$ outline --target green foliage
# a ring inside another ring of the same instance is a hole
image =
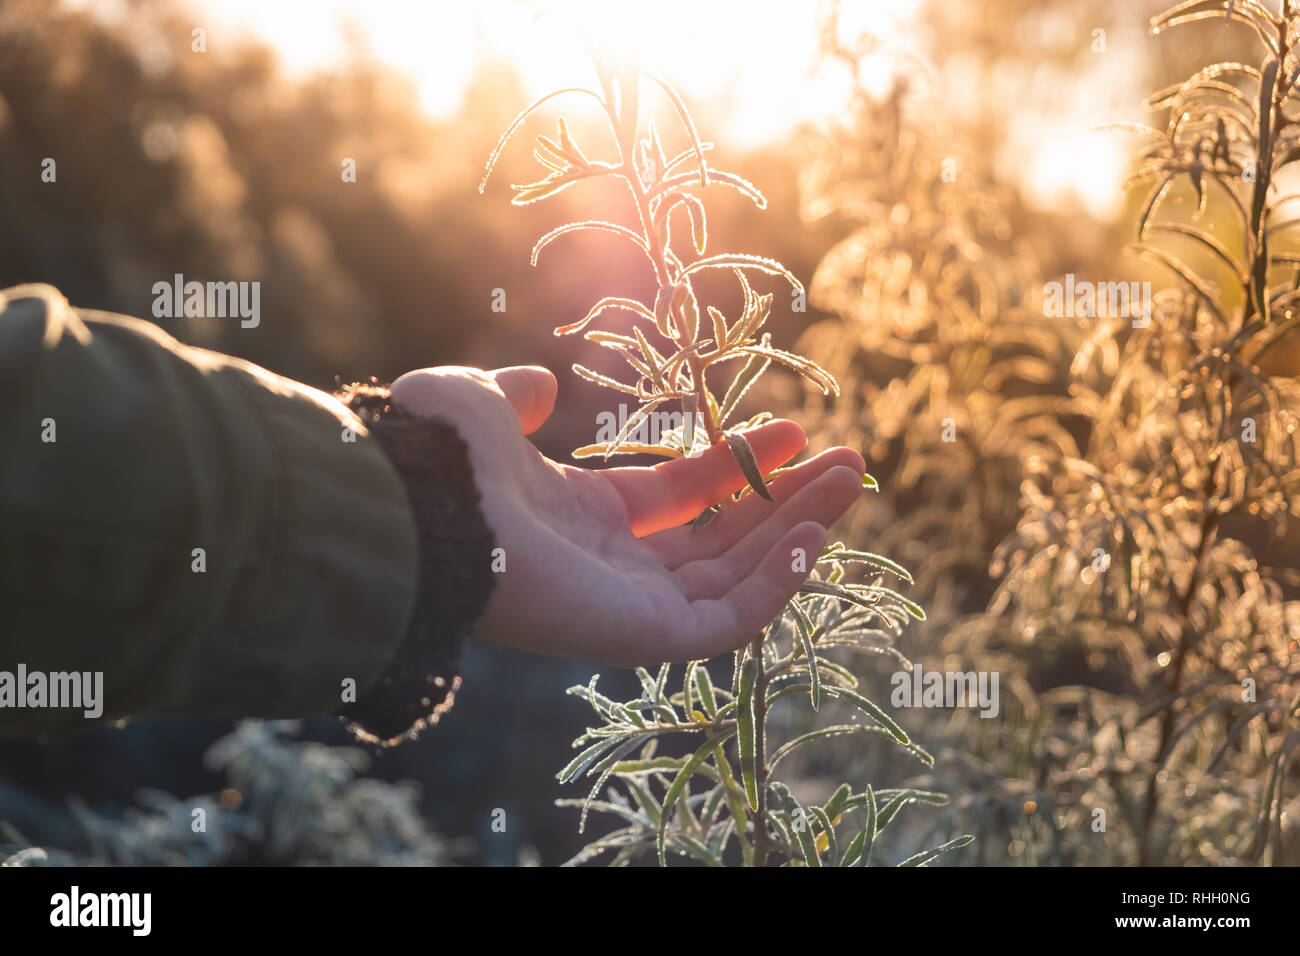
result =
[[[889,512],[861,516],[853,531],[878,535],[881,548],[926,566],[920,585],[928,606],[961,601],[966,580],[985,576],[991,549],[1016,525],[1020,484],[1039,460],[1079,454],[1068,420],[1074,409],[1064,392],[1068,330],[1033,306],[1033,281],[1041,268],[1024,248],[1010,246],[1012,201],[1006,190],[993,189],[963,167],[960,183],[945,180],[945,167],[955,162],[952,140],[928,135],[908,109],[912,96],[901,82],[879,101],[861,92],[849,123],[818,141],[801,181],[806,217],[840,223],[848,230],[824,255],[810,283],[811,302],[833,316],[811,327],[798,344],[846,384],[844,400],[817,411],[817,429],[825,438],[868,450],[871,466],[897,462],[886,483]],[[939,606],[938,618],[946,626],[949,609]]]
[[[293,723],[246,721],[210,747],[205,761],[227,777],[222,792],[183,799],[158,791],[143,791],[138,806],[117,819],[75,803],[73,807],[87,848],[84,852],[36,848],[14,850],[28,842],[2,823],[0,865],[125,865],[129,866],[314,865],[434,865],[450,863],[461,850],[429,831],[418,809],[418,792],[413,785],[359,777],[369,762],[363,750],[292,740]]]
[[[764,257],[734,252],[708,254],[707,216],[704,201],[692,189],[715,184],[735,188],[762,209],[767,202],[757,188],[736,174],[710,166],[704,154],[713,147],[700,141],[685,104],[666,82],[633,69],[621,72],[598,67],[601,92],[575,88],[558,91],[534,102],[510,124],[490,158],[479,190],[483,190],[509,139],[533,111],[560,94],[579,93],[594,98],[603,109],[618,152],[618,162],[592,161],[572,138],[564,117],[559,118],[556,138],[538,134],[533,156],[547,173],[542,180],[513,186],[515,206],[541,201],[578,182],[610,175],[627,184],[637,213],[639,229],[603,220],[571,221],[546,233],[535,245],[530,259],[535,266],[541,251],[562,235],[590,229],[621,237],[640,248],[657,278],[657,291],[652,303],[619,297],[603,297],[580,320],[555,328],[555,335],[576,334],[609,311],[621,311],[632,316],[631,335],[598,330],[585,331],[587,339],[618,354],[636,375],[632,385],[576,364],[573,371],[589,381],[635,397],[640,406],[613,441],[576,449],[575,456],[649,453],[671,458],[686,456],[704,445],[726,441],[755,492],[768,495],[743,431],[761,421],[755,418],[725,430],[742,396],[772,361],[785,366],[814,382],[825,394],[839,394],[835,379],[813,361],[773,346],[763,327],[771,313],[773,295],[754,292],[746,273],[780,276],[801,293],[802,283],[779,262]],[[637,139],[637,105],[641,79],[652,81],[669,98],[689,139],[688,148],[669,159],[653,120],[647,124],[646,137]],[[730,321],[718,308],[708,305],[706,326],[693,279],[713,270],[729,270],[739,282],[743,296],[743,310]],[[629,442],[629,437],[661,404],[679,403],[684,419],[654,446]],[[745,359],[720,403],[706,382],[710,368]],[[684,212],[690,240],[686,247],[672,231],[673,213]],[[662,347],[656,348],[646,335],[658,337]]]
[[[591,808],[617,815],[624,826],[590,844],[572,863],[580,863],[612,850],[614,866],[654,853],[662,864],[671,852],[713,865],[786,861],[799,865],[842,865],[855,839],[868,831],[868,790],[858,793],[843,783],[824,807],[802,809],[772,772],[791,752],[829,737],[851,735],[882,738],[901,748],[923,767],[934,761],[883,709],[858,692],[859,680],[831,657],[841,648],[888,656],[911,668],[895,644],[909,617],[919,616],[921,610],[879,583],[881,574],[862,584],[845,580],[849,562],[876,565],[880,558],[846,550],[837,543],[827,548],[801,592],[752,645],[734,653],[732,687],[716,687],[704,662],[687,664],[679,686],[669,664],[654,674],[638,669],[644,693],[635,700],[619,703],[597,692],[597,679],[569,690],[589,703],[601,722],[573,742],[584,750],[557,775],[564,784],[595,778],[588,797],[560,802],[582,808],[582,827]],[[831,697],[850,721],[801,734],[770,752],[772,707],[785,697],[808,701],[815,712]],[[910,802],[944,803],[943,794],[908,789],[878,791],[890,809],[875,826],[881,830],[901,807]],[[599,797],[611,777],[622,783],[628,797],[611,788],[608,800]],[[850,828],[856,832],[841,854],[832,851]],[[662,756],[660,743],[676,752],[678,756]]]
[[[914,634],[908,650],[915,659],[957,661],[1002,675],[1000,718],[984,720],[963,709],[921,711],[914,726],[939,758],[932,775],[916,781],[920,786],[942,786],[954,798],[933,828],[907,835],[916,842],[970,830],[979,838],[971,852],[953,858],[959,863],[1056,862],[1053,821],[1056,808],[1033,780],[1044,759],[1025,742],[1044,727],[1033,710],[1041,678],[1034,655],[1008,653],[1006,634],[993,628],[971,634],[995,588],[987,569],[995,546],[1017,527],[1021,484],[1047,461],[1078,454],[1075,413],[1065,388],[1073,343],[1084,338],[1067,320],[1045,316],[1034,298],[1058,231],[1029,217],[1011,188],[993,185],[955,118],[945,114],[942,99],[922,87],[921,70],[906,70],[882,96],[859,84],[850,114],[814,139],[800,183],[805,219],[843,230],[817,266],[810,284],[810,302],[832,315],[808,329],[798,344],[843,382],[845,399],[809,410],[816,439],[865,449],[870,469],[882,478],[879,503],[850,516],[846,534],[874,539],[879,549],[918,569],[912,594],[927,607],[928,619]],[[832,4],[823,26],[823,56],[861,77],[860,60],[880,51],[878,40],[846,37]],[[1048,828],[1040,856],[1022,852],[1021,826]],[[832,743],[835,765],[858,770],[861,760],[851,749]],[[894,772],[906,764],[886,759],[875,766]],[[935,43],[953,42],[953,35],[939,31]]]
[[[836,544],[825,549],[795,600],[746,647],[735,652],[730,687],[715,686],[705,663],[690,662],[679,682],[667,663],[655,675],[638,668],[643,694],[621,703],[596,691],[597,679],[569,690],[590,704],[600,721],[573,742],[579,753],[557,776],[564,783],[593,779],[587,798],[560,802],[581,808],[580,830],[592,809],[618,817],[621,827],[591,843],[569,862],[577,864],[611,853],[610,864],[683,858],[707,865],[866,865],[876,837],[906,803],[943,803],[943,795],[914,789],[856,791],[843,783],[825,804],[804,807],[772,771],[790,752],[829,737],[851,735],[884,737],[926,767],[934,761],[884,710],[857,691],[859,679],[825,653],[842,648],[891,657],[905,668],[912,666],[894,644],[908,621],[925,617],[919,606],[883,584],[886,573],[910,582],[909,574],[892,560]],[[754,493],[771,498],[744,431],[771,415],[729,425],[744,394],[774,362],[793,370],[831,397],[840,393],[834,377],[814,361],[774,346],[764,330],[774,299],[751,288],[750,274],[777,276],[802,293],[800,281],[778,261],[738,252],[710,253],[703,187],[725,185],[766,206],[761,192],[740,177],[711,165],[684,102],[666,82],[630,67],[616,71],[595,58],[601,91],[570,89],[599,101],[617,149],[616,162],[590,160],[560,118],[556,138],[540,135],[533,155],[546,171],[543,179],[513,187],[515,205],[537,203],[584,179],[612,176],[626,184],[635,208],[638,229],[599,219],[570,222],[547,233],[534,247],[533,259],[554,240],[576,230],[597,230],[640,247],[658,284],[653,303],[618,297],[601,298],[580,320],[555,329],[557,336],[577,333],[615,352],[636,373],[633,385],[575,364],[574,371],[588,381],[637,398],[639,409],[613,441],[577,449],[574,456],[650,453],[673,459],[725,441]],[[830,697],[851,721],[798,736],[771,750],[772,707],[786,697],[807,699],[815,712]],[[686,148],[669,159],[653,121],[638,139],[638,102],[642,80],[649,80],[669,99],[687,139]],[[744,306],[732,318],[713,305],[702,306],[693,280],[712,270],[730,271],[740,285]],[[666,402],[680,403],[683,422],[652,446],[628,441],[633,431],[650,413]],[[517,116],[490,157],[481,190],[513,132],[550,97],[544,97]],[[742,360],[720,400],[708,382],[708,372],[733,360]],[[587,328],[611,310],[630,315],[630,334]],[[910,858],[916,866],[970,841],[966,837]],[[673,214],[678,208],[686,233],[672,233]],[[857,564],[867,576],[852,579],[846,571]]]
[[[1012,190],[993,190],[963,154],[960,178],[943,176],[944,160],[962,152],[940,101],[901,84],[883,100],[862,95],[856,120],[820,144],[803,180],[806,214],[848,223],[851,231],[824,259],[811,284],[812,302],[836,314],[800,343],[844,382],[847,401],[823,412],[823,439],[874,446],[873,457],[900,464],[886,480],[889,511],[874,517],[883,549],[908,560],[927,554],[917,584],[939,627],[920,636],[920,655],[957,656],[1003,674],[1003,710],[997,722],[936,713],[922,729],[953,795],[947,825],[977,833],[977,849],[963,863],[1296,863],[1295,790],[1300,695],[1294,637],[1300,618],[1297,527],[1300,342],[1294,315],[1300,258],[1296,245],[1296,12],[1219,1],[1183,4],[1153,21],[1153,31],[1204,19],[1214,26],[1176,30],[1160,52],[1179,64],[1225,36],[1224,18],[1254,50],[1202,67],[1146,101],[1168,120],[1147,130],[1131,184],[1147,187],[1134,211],[1143,267],[1174,286],[1156,292],[1149,324],[1127,314],[1073,319],[1046,314],[1036,291],[1052,263],[1113,273],[1120,269],[1101,248],[1083,256],[1060,238],[1069,230],[1027,213]],[[975,10],[943,3],[938,46],[971,40],[947,27]],[[1025,55],[1041,70],[1051,51],[989,45],[997,64]],[[864,51],[841,46],[832,27],[827,52],[855,64]],[[939,423],[951,417],[958,441],[944,445]],[[1068,15],[1056,5],[1034,4],[1043,17]],[[998,143],[980,142],[979,154],[994,155]]]
[[[1151,21],[1153,34],[1180,23],[1222,18],[1251,27],[1260,42],[1257,63],[1215,62],[1147,100],[1149,110],[1169,113],[1164,129],[1138,128],[1149,140],[1131,184],[1151,184],[1139,215],[1134,252],[1170,271],[1178,284],[1157,294],[1149,322],[1118,316],[1102,322],[1074,358],[1075,396],[1090,420],[1091,438],[1084,459],[1066,457],[1025,490],[1027,506],[1018,531],[1000,548],[993,570],[1006,574],[991,610],[1011,632],[1047,640],[1076,639],[1123,659],[1135,671],[1137,707],[1097,695],[1080,701],[1091,760],[1076,761],[1061,781],[1103,805],[1122,808],[1137,862],[1283,862],[1283,784],[1293,751],[1300,745],[1300,692],[1293,636],[1300,621],[1300,604],[1285,595],[1297,583],[1294,567],[1270,568],[1249,545],[1286,532],[1288,516],[1300,515],[1300,389],[1274,349],[1294,326],[1300,261],[1280,185],[1293,178],[1295,84],[1300,66],[1291,47],[1300,18],[1286,1],[1277,17],[1255,3],[1195,2],[1181,4]],[[1190,214],[1164,215],[1176,194]]]

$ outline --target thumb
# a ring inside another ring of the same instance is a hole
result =
[[[555,376],[547,369],[537,366],[514,366],[495,370],[487,373],[493,379],[512,405],[520,421],[523,434],[530,434],[540,427],[552,413],[557,393],[557,382]]]

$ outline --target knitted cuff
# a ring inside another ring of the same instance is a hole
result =
[[[392,405],[386,387],[358,384],[342,389],[336,396],[358,416],[383,449],[405,485],[419,543],[418,592],[405,637],[383,677],[338,711],[361,739],[387,746],[412,738],[450,709],[461,680],[457,672],[461,646],[488,602],[495,582],[489,566],[495,541],[482,513],[466,445],[453,425],[441,419],[414,415]]]

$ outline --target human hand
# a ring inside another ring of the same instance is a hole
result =
[[[828,450],[785,473],[770,485],[773,503],[751,494],[696,531],[685,524],[747,483],[725,445],[715,445],[696,458],[671,460],[654,466],[589,470],[548,460],[526,438],[552,414],[557,386],[553,374],[540,367],[512,367],[489,372],[457,366],[410,371],[391,385],[392,402],[413,414],[439,416],[455,425],[466,442],[485,517],[505,555],[505,567],[475,631],[483,639],[548,654],[587,658],[624,666],[711,658],[750,642],[796,592],[825,544],[827,529],[861,494],[865,463],[859,454],[844,447]],[[746,433],[764,474],[780,466],[806,447],[806,435],[796,423],[777,419]]]

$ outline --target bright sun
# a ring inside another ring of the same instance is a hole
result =
[[[477,68],[486,60],[510,62],[534,97],[567,86],[590,86],[594,81],[579,23],[604,46],[634,48],[644,69],[666,77],[699,113],[708,112],[710,133],[741,149],[783,138],[797,123],[840,115],[849,101],[850,78],[841,68],[818,68],[820,0],[652,0],[304,0],[193,0],[196,25],[205,26],[213,43],[234,42],[247,33],[275,48],[290,74],[301,74],[343,61],[349,53],[349,36],[361,36],[373,57],[412,77],[424,109],[437,119],[454,115]],[[1035,201],[1051,207],[1072,193],[1094,214],[1107,218],[1119,212],[1117,188],[1128,160],[1122,142],[1090,131],[1117,116],[1118,104],[1103,102],[1065,104],[1053,137],[1043,136],[1041,114],[1029,117],[1031,129],[1014,131],[1004,175],[1021,179]],[[904,50],[924,0],[853,0],[840,6],[841,32],[846,39],[867,33],[879,39],[884,51]],[[898,62],[886,53],[863,68],[861,77],[875,90],[884,91]],[[66,0],[110,16],[128,16],[125,0]],[[1094,91],[1116,75],[1112,69],[1078,88]]]
[[[268,3],[263,0],[199,0],[198,7],[218,31],[249,32],[276,48],[290,71],[306,71],[334,63],[346,55],[345,25],[356,25],[379,60],[414,77],[424,108],[437,117],[454,113],[477,64],[485,58],[508,60],[520,72],[531,93],[539,94],[561,86],[591,84],[591,70],[574,22],[583,22],[603,42],[636,44],[643,68],[663,75],[694,103],[723,103],[726,112],[717,134],[745,147],[781,137],[798,122],[840,112],[847,100],[848,80],[845,75],[816,70],[818,3],[814,0],[772,0],[766,4],[733,0],[657,0],[647,3],[618,0],[544,0],[539,4],[514,0],[313,0],[309,3]],[[845,31],[870,30],[888,41],[900,35],[920,0],[855,0],[842,15]]]

